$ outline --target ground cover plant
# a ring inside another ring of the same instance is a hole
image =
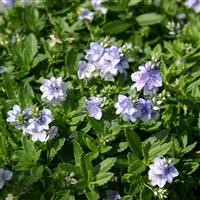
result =
[[[85,0],[0,0],[0,199],[13,200],[107,200],[142,200],[161,199],[182,200],[186,199],[195,200],[199,199],[199,169],[200,153],[199,149],[200,119],[200,0]]]

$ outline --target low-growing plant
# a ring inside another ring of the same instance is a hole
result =
[[[199,148],[200,124],[200,0],[109,0],[0,0],[0,137],[0,199],[11,200],[82,200],[86,199],[91,200],[142,200],[161,199],[182,200],[187,199],[194,200],[198,199],[200,153]]]

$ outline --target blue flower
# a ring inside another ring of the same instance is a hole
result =
[[[118,97],[118,101],[115,105],[116,110],[116,114],[121,114],[123,118],[124,121],[132,120],[130,121],[135,122],[137,119],[138,112],[134,106],[130,98],[125,96],[126,95],[119,95]]]
[[[1,2],[0,3],[1,3],[7,6],[8,7],[12,8],[14,5],[14,0],[1,0]]]
[[[156,186],[157,185],[161,188],[163,188],[166,183],[172,183],[173,179],[179,175],[178,171],[177,170],[174,166],[170,159],[169,160],[165,158],[160,158],[158,157],[154,159],[154,164],[150,165],[150,169],[148,173],[149,178],[151,181],[152,186]]]
[[[3,66],[0,66],[0,74],[6,72],[7,70],[7,68]]]
[[[128,61],[126,57],[122,57],[120,60],[120,61],[116,66],[116,67],[120,74],[121,73],[122,74],[123,73],[127,74],[128,73],[124,70],[126,69],[130,68],[129,67]]]
[[[79,19],[84,20],[92,21],[94,17],[95,13],[87,10],[82,10],[80,13]]]
[[[136,106],[138,113],[138,117],[144,122],[145,122],[150,119],[151,119],[152,115],[152,102],[150,100],[146,100],[141,98],[136,102]]]
[[[120,61],[121,59],[120,53],[118,48],[114,46],[109,47],[111,48],[107,48],[104,54],[104,59],[109,60],[111,62],[112,66],[116,66]]]
[[[58,129],[58,127],[54,126],[53,126],[49,129],[48,134],[48,138],[50,139],[54,139],[54,138],[59,136]]]
[[[90,100],[89,99],[86,103],[86,109],[89,114],[89,116],[94,118],[98,120],[100,120],[102,116],[102,112],[101,108],[104,101],[104,99],[103,98],[95,97],[91,97]]]
[[[115,76],[119,73],[126,73],[125,69],[129,67],[127,59],[122,55],[121,54],[120,50],[116,46],[112,46],[109,48],[105,48],[100,45],[97,43],[92,42],[90,45],[90,49],[86,50],[86,54],[85,58],[88,62],[82,61],[80,61],[79,64],[78,68],[78,73],[79,79],[87,78],[89,79],[96,75],[99,75],[107,81],[114,81],[114,76]]]
[[[43,109],[45,110],[42,110],[39,117],[37,118],[33,118],[29,120],[29,124],[26,129],[26,132],[31,135],[33,141],[37,141],[38,140],[42,142],[44,142],[48,139],[46,131],[49,130],[49,125],[53,120],[53,116],[51,115],[51,111],[47,109]]]
[[[8,116],[9,117],[5,120],[8,122],[13,125],[18,129],[23,130],[24,133],[26,128],[27,122],[27,110],[22,111],[20,107],[18,105],[14,105],[13,108],[14,109],[7,112]]]
[[[104,14],[108,13],[107,12],[107,8],[104,7],[100,4],[105,0],[92,0],[92,2],[91,2],[95,10],[97,10]]]
[[[106,57],[102,56],[98,63],[98,67],[100,71],[100,76],[106,80],[109,81],[114,81],[114,76],[116,76],[118,72],[118,70],[115,66],[115,65],[112,64],[111,60],[106,59]]]
[[[79,79],[85,79],[83,78],[91,79],[93,76],[93,72],[94,72],[96,68],[94,64],[88,63],[84,61],[79,61],[78,66],[78,75]]]
[[[10,180],[11,180],[11,179],[13,175],[13,174],[10,170],[6,170],[1,168],[0,171],[0,189],[3,188],[3,187],[5,183],[6,182]]]
[[[158,87],[161,87],[162,85],[162,78],[160,72],[160,70],[150,61],[143,66],[140,66],[139,69],[141,71],[136,72],[131,75],[132,80],[137,83],[133,84],[135,85],[132,85],[132,88],[136,88],[138,92],[144,88],[144,95],[151,95],[156,93],[158,89]]]
[[[88,50],[86,50],[86,54],[85,59],[91,62],[95,62],[99,60],[103,54],[104,52],[104,47],[103,47],[97,43],[93,42],[91,43],[90,44],[90,49]]]
[[[200,0],[187,0],[185,4],[186,6],[192,9],[197,13],[199,13],[200,11]]]
[[[107,195],[107,200],[117,200],[121,199],[121,197],[118,191],[108,190],[106,191]]]
[[[59,104],[60,103],[64,101],[65,101],[66,97],[66,92],[67,88],[65,83],[63,82],[61,77],[57,78],[53,77],[49,80],[48,79],[44,79],[43,84],[40,88],[41,92],[43,93],[42,96],[42,100],[53,105]]]

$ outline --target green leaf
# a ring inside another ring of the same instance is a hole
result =
[[[88,182],[93,180],[94,175],[94,171],[93,167],[91,163],[86,155],[82,155],[81,160],[81,167],[82,175],[84,176],[85,180],[88,180]]]
[[[113,173],[109,172],[105,173],[103,173],[97,174],[96,179],[97,180],[93,183],[99,186],[103,185],[109,181],[113,176]]]
[[[0,156],[6,157],[7,155],[6,144],[6,140],[4,135],[0,132]]]
[[[34,93],[32,88],[28,82],[27,84],[25,84],[19,88],[18,98],[21,106],[24,108],[25,108],[29,107],[33,105],[32,100],[33,96],[34,98]]]
[[[186,162],[185,164],[184,162],[183,171],[183,172],[189,174],[187,175],[191,174],[196,171],[199,167],[199,163],[197,162]]]
[[[102,121],[94,120],[96,119],[89,118],[89,121],[91,125],[95,132],[99,135],[103,135],[104,133],[104,125]]]
[[[56,141],[53,145],[50,150],[50,154],[49,155],[51,161],[60,149],[61,149],[65,142],[65,138],[63,138],[56,140]]]
[[[27,48],[29,49],[29,54],[32,61],[33,59],[37,53],[38,51],[38,43],[36,38],[34,34],[30,34],[27,38],[26,40],[27,44]]]
[[[76,165],[80,166],[81,161],[81,157],[84,153],[80,145],[77,141],[73,141],[73,144],[74,156],[76,164]]]
[[[142,161],[141,160],[137,160],[135,161],[129,166],[128,171],[132,174],[136,176],[140,175],[141,173],[145,171],[146,167]]]
[[[17,162],[16,167],[15,165],[15,170],[20,171],[25,171],[29,170],[34,166],[35,166],[40,156],[41,152],[41,150],[37,150],[35,149],[33,141],[30,140],[25,137],[23,137],[22,145],[23,149],[24,150],[19,150],[15,151],[13,156],[12,159]]]
[[[66,57],[65,58],[65,62],[66,72],[70,74],[76,74],[77,72],[77,61],[78,55],[76,51],[72,48],[73,49],[70,49],[67,53]]]
[[[98,148],[96,144],[95,143],[94,139],[88,135],[85,135],[85,139],[84,140],[86,145],[90,150],[95,152],[98,151]]]
[[[6,93],[8,97],[8,98],[13,99],[17,98],[16,97],[16,89],[13,87],[15,86],[14,79],[10,77],[12,76],[8,75],[10,74],[4,73],[3,76],[4,88],[5,86]]]
[[[99,194],[94,190],[89,190],[91,191],[87,191],[85,194],[88,200],[98,200],[99,198]]]
[[[98,174],[106,172],[110,170],[115,163],[116,162],[116,158],[108,158],[106,159],[100,163],[100,167],[98,173]]]
[[[111,21],[105,24],[103,27],[104,32],[108,34],[116,34],[121,33],[128,29],[129,28],[129,24],[123,21],[119,20],[113,20],[115,21]]]
[[[130,0],[128,4],[129,7],[136,5],[142,1],[143,0]]]
[[[142,145],[140,139],[134,131],[128,131],[130,130],[126,131],[126,135],[127,139],[128,142],[130,147],[134,154],[138,156],[138,158],[142,158]]]
[[[192,143],[194,144],[188,145],[188,146],[183,148],[180,153],[183,155],[189,152],[193,149],[194,149],[195,145],[196,147],[197,142]]]
[[[147,14],[138,15],[140,16],[136,17],[137,22],[142,26],[149,25],[151,25],[159,23],[163,20],[163,16],[156,13],[145,13]]]

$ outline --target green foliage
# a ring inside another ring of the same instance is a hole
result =
[[[104,14],[94,8],[89,0],[84,1],[78,0],[56,0],[34,1],[25,5],[19,0],[16,6],[9,9],[2,7],[0,2],[0,149],[0,167],[14,172],[11,180],[5,183],[0,192],[0,199],[6,199],[10,192],[15,199],[24,200],[28,199],[39,200],[90,200],[107,199],[107,190],[119,191],[122,200],[147,200],[160,199],[156,196],[157,186],[152,186],[148,177],[149,166],[153,163],[156,157],[166,157],[172,160],[179,173],[172,183],[163,187],[168,191],[167,199],[172,200],[198,199],[200,151],[199,147],[200,125],[200,75],[199,70],[200,58],[200,15],[185,5],[183,1],[124,0],[104,1],[101,5],[109,10]],[[124,122],[121,116],[116,115],[115,103],[119,94],[129,95],[133,101],[141,96],[141,92],[130,89],[132,84],[131,74],[137,71],[139,66],[154,58],[160,62],[160,69],[163,79],[163,85],[155,96],[160,101],[155,101],[160,109],[158,118],[155,122],[149,121],[145,123],[140,120],[136,122]],[[80,80],[77,75],[78,62],[84,59],[85,52],[89,47],[91,42],[97,42],[107,46],[118,46],[130,64],[126,74],[118,74],[113,82],[108,82],[96,76],[89,80]],[[14,126],[6,121],[8,116],[7,112],[12,109],[14,105],[18,105],[23,109],[27,108],[50,109],[55,119],[53,123],[58,127],[59,136],[44,142],[32,142],[30,134],[25,134]],[[67,86],[67,98],[61,105],[51,106],[42,101],[40,87],[43,80],[53,77],[62,77]],[[107,98],[102,109],[102,120],[97,120],[88,116],[85,106],[86,100],[97,95]],[[80,14],[83,8],[95,12],[94,20],[80,20]],[[181,13],[186,14],[183,19],[177,17]],[[174,23],[178,27],[170,27],[170,22]]]

